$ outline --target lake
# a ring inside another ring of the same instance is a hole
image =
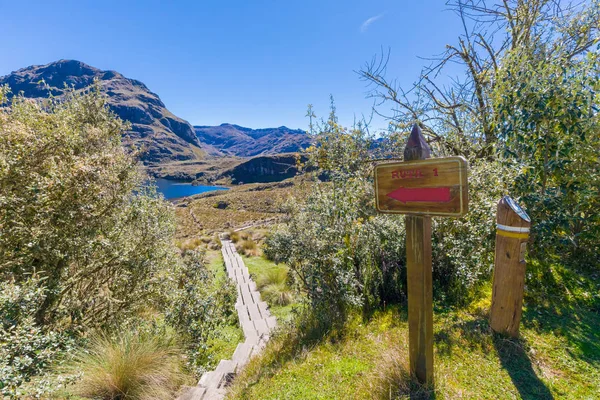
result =
[[[155,184],[159,192],[167,199],[172,199],[184,197],[211,191],[222,190],[228,190],[224,187],[214,186],[193,185],[189,182],[185,182],[165,179],[156,179]]]

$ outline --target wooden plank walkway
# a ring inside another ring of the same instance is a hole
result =
[[[227,386],[238,371],[246,365],[252,356],[259,353],[264,347],[269,339],[270,332],[277,326],[276,318],[270,314],[267,304],[261,300],[260,294],[257,290],[241,257],[230,240],[222,240],[222,253],[226,270],[229,278],[236,284],[238,293],[237,301],[235,307],[237,311],[240,325],[244,333],[245,341],[238,344],[231,360],[221,360],[215,371],[206,372],[201,378],[197,386],[188,389],[178,400],[220,400],[224,398]]]

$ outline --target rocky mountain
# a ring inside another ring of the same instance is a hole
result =
[[[226,155],[245,157],[251,157],[259,155],[272,155],[276,154],[297,152],[309,146],[311,142],[310,136],[305,131],[297,129],[291,129],[284,126],[277,128],[253,129],[231,124],[222,124],[218,126],[194,126],[195,133],[201,142],[217,150]]]
[[[201,144],[192,127],[188,122],[172,114],[156,94],[150,91],[142,82],[127,78],[115,71],[104,71],[75,60],[61,60],[50,64],[26,67],[0,78],[0,85],[8,84],[13,94],[21,92],[28,98],[46,98],[50,95],[61,96],[65,91],[65,85],[81,90],[88,88],[97,78],[102,89],[108,96],[109,107],[121,118],[131,123],[131,131],[126,134],[125,144],[141,147],[145,150],[142,160],[148,163],[175,161],[194,160],[203,158],[205,154]]]
[[[278,155],[270,155],[254,157],[228,170],[222,171],[221,176],[229,178],[232,184],[277,182],[294,176],[298,173],[297,163],[298,159],[296,154],[282,154]],[[306,158],[302,157],[300,162],[307,162]]]

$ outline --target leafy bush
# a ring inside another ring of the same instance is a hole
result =
[[[489,278],[493,270],[494,262],[497,202],[512,188],[516,171],[507,168],[500,162],[485,160],[476,160],[470,164],[469,183],[469,213],[460,219],[434,218],[432,228],[432,251],[433,255],[434,287],[436,297],[456,303],[463,303],[469,300],[474,293],[473,289]]]
[[[44,301],[46,292],[38,279],[33,278],[19,285],[9,282],[0,282],[0,394],[5,398],[21,398],[43,394],[55,388],[35,385],[26,389],[21,386],[35,376],[44,373],[49,365],[56,361],[61,354],[73,346],[73,340],[65,334],[49,331],[35,323],[35,315],[40,303]]]
[[[316,175],[328,177],[325,182],[316,179],[312,184],[310,193],[303,200],[294,200],[289,203],[289,218],[265,242],[265,255],[275,261],[286,263],[292,272],[292,279],[310,302],[310,309],[326,323],[343,321],[348,306],[373,304],[395,298],[402,298],[402,286],[391,283],[400,281],[404,254],[403,227],[389,222],[398,218],[384,218],[375,215],[372,203],[373,193],[367,164],[370,141],[361,129],[346,131],[338,126],[334,114],[317,137],[317,146],[309,149],[310,162],[318,167]]]
[[[392,215],[378,215],[375,210],[370,152],[371,142],[368,136],[358,128],[350,131],[340,128],[334,119],[330,119],[317,136],[317,146],[309,149],[309,162],[317,166],[316,175],[326,180],[316,179],[311,183],[311,191],[304,199],[290,201],[287,221],[266,239],[265,255],[276,262],[282,262],[289,266],[297,287],[306,294],[315,313],[328,320],[343,319],[347,306],[361,306],[369,310],[386,303],[403,301],[406,295],[406,263],[404,218]],[[493,265],[496,204],[507,191],[515,173],[498,162],[482,161],[473,162],[470,169],[470,212],[466,217],[459,219],[434,219],[432,244],[433,250],[434,296],[454,303],[467,301],[475,293],[478,285],[489,277]]]
[[[127,330],[113,337],[102,335],[93,337],[86,349],[82,350],[76,355],[73,368],[81,373],[82,377],[76,384],[76,390],[80,395],[91,398],[107,400],[133,399],[148,400],[172,399],[177,389],[183,382],[185,376],[182,372],[182,361],[178,344],[173,335],[166,330],[159,334],[155,332],[149,333],[142,330]]]
[[[234,285],[225,278],[219,280],[204,264],[203,254],[196,251],[184,253],[182,263],[172,275],[172,281],[164,300],[166,305],[165,310],[166,322],[180,334],[187,347],[189,367],[199,376],[207,368],[213,367],[217,360],[212,360],[208,351],[207,342],[218,332],[219,328],[235,320],[234,306],[237,295]]]
[[[143,186],[144,176],[139,170],[135,154],[126,152],[120,143],[125,126],[109,110],[97,87],[89,92],[68,92],[65,97],[42,104],[15,95],[8,107],[0,108],[0,259],[0,307],[2,322],[0,334],[0,385],[3,395],[21,398],[26,394],[36,396],[53,387],[52,379],[45,379],[47,367],[61,358],[77,337],[98,328],[113,328],[149,309],[161,310],[172,270],[181,266],[173,246],[174,220],[172,206],[157,195],[154,188]],[[4,102],[8,89],[3,87],[0,91],[0,103]]]
[[[527,48],[514,49],[507,53],[499,73],[501,79],[494,92],[494,105],[501,119],[498,129],[503,141],[502,150],[507,163],[518,171],[514,191],[527,206],[533,223],[532,236],[534,244],[532,249],[535,256],[543,260],[550,254],[559,254],[565,258],[575,258],[580,265],[582,260],[591,265],[600,265],[600,212],[598,153],[600,141],[600,55],[593,51],[581,57],[574,57],[570,48],[561,39],[565,29],[572,29],[569,24],[558,29],[557,41],[551,46],[533,49]],[[588,23],[597,23],[600,12],[600,2],[592,2],[589,9],[570,22],[577,25]],[[596,30],[596,42],[600,41]]]
[[[471,160],[484,160],[496,165],[499,160],[504,171],[510,170],[515,181],[505,192],[526,206],[532,220],[529,257],[543,261],[554,257],[576,268],[586,265],[597,270],[600,265],[600,212],[598,152],[600,144],[600,4],[598,0],[567,3],[540,0],[491,2],[453,0],[446,2],[467,29],[437,57],[440,61],[425,65],[419,77],[408,88],[386,77],[386,56],[368,63],[359,75],[370,87],[372,96],[392,106],[390,110],[378,110],[383,114],[391,114],[390,126],[402,131],[417,121],[438,155],[462,155]],[[464,71],[455,77],[456,64]],[[395,144],[405,145],[402,139]]]
[[[0,249],[0,279],[22,283],[36,273],[46,289],[44,298],[35,313],[36,323],[48,326],[72,326],[80,329],[114,323],[135,313],[137,309],[147,306],[161,289],[157,272],[175,263],[172,242],[174,223],[172,206],[159,197],[153,189],[143,186],[144,177],[139,170],[134,154],[127,153],[120,143],[125,126],[109,111],[105,99],[97,88],[87,93],[68,92],[64,98],[51,100],[45,106],[15,95],[9,107],[0,108]],[[4,87],[0,92],[0,100],[7,91]]]

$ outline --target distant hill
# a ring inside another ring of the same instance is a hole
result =
[[[255,157],[221,173],[221,176],[230,178],[232,184],[253,183],[278,182],[294,176],[298,173],[297,162],[298,154],[281,154],[279,155],[268,155]],[[308,160],[303,156],[300,161],[305,162]]]
[[[156,94],[150,91],[142,82],[127,78],[115,71],[103,71],[76,60],[61,60],[52,63],[24,68],[0,78],[0,85],[8,84],[13,94],[21,92],[28,98],[46,98],[50,95],[61,96],[65,90],[65,84],[79,90],[89,87],[95,79],[99,80],[103,91],[107,94],[110,108],[122,119],[131,122],[132,126],[125,139],[125,143],[143,147],[146,151],[143,156],[145,163],[191,160],[196,160],[204,157],[205,152],[191,125],[186,121],[172,114]],[[48,87],[39,82],[43,80]]]
[[[261,155],[269,155],[298,152],[310,145],[311,141],[310,137],[305,131],[297,129],[291,129],[284,126],[276,128],[253,129],[225,123],[218,126],[194,126],[195,133],[201,142],[208,145],[226,155],[245,157],[251,157]]]

